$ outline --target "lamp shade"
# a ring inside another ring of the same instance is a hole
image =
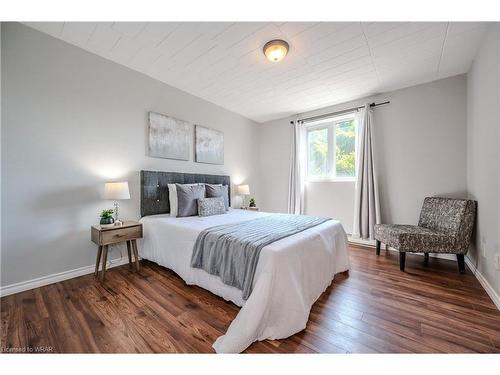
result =
[[[117,200],[130,199],[130,196],[128,182],[106,182],[104,188],[104,199]]]
[[[250,192],[249,185],[238,185],[237,190],[238,194],[241,195],[250,195]]]

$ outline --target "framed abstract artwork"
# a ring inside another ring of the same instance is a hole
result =
[[[224,136],[223,132],[197,125],[195,127],[195,161],[199,163],[218,164],[224,164]]]
[[[149,156],[154,157],[181,160],[190,160],[191,133],[191,123],[165,115],[153,112],[149,112]]]

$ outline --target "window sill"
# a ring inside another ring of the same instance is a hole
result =
[[[355,182],[357,178],[353,177],[339,178],[330,178],[327,177],[323,178],[308,178],[306,179],[306,183],[312,182],[310,183],[321,182]]]

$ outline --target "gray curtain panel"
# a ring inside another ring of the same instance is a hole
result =
[[[380,207],[378,189],[376,175],[376,167],[374,154],[373,135],[373,120],[371,108],[367,103],[358,116],[359,131],[357,170],[357,177],[355,187],[354,219],[352,236],[355,238],[370,239],[374,240],[374,225],[380,223]]]
[[[290,169],[288,199],[288,214],[304,214],[304,194],[305,172],[305,158],[306,150],[305,139],[306,135],[305,131],[305,127],[300,121],[296,120],[293,126]]]

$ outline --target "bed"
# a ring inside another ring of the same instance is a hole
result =
[[[200,269],[191,267],[191,258],[197,237],[205,229],[225,224],[240,223],[270,215],[270,213],[236,209],[230,209],[226,214],[203,217],[194,216],[186,217],[171,217],[168,213],[170,209],[168,199],[167,183],[191,183],[230,184],[229,176],[202,175],[166,172],[141,171],[141,211],[144,236],[139,246],[140,256],[174,271],[189,285],[197,285],[241,307],[240,311],[229,327],[225,335],[218,338],[213,346],[217,353],[241,353],[253,342],[258,340],[286,338],[304,329],[307,323],[311,306],[331,283],[335,274],[349,270],[347,238],[341,224],[335,220],[328,220],[318,225],[272,243],[263,248],[258,259],[253,282],[253,289],[249,297],[245,300],[240,289],[224,284],[219,277]]]

